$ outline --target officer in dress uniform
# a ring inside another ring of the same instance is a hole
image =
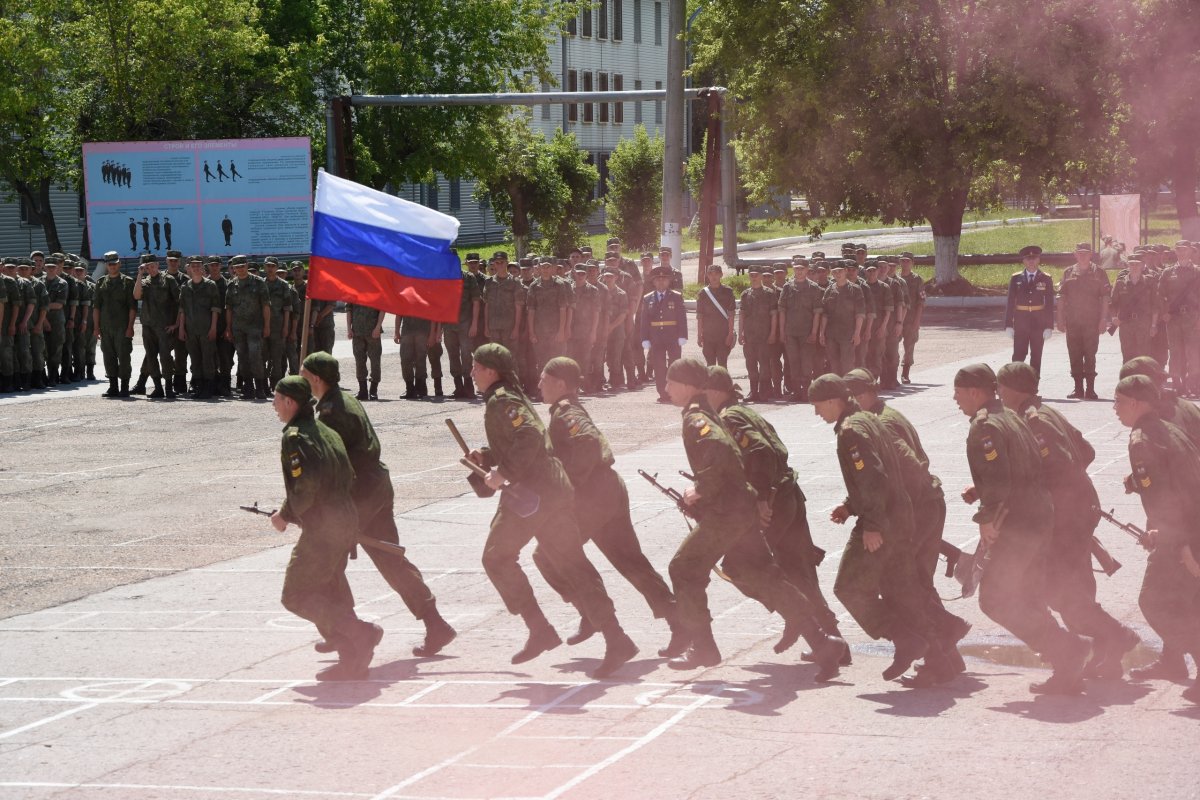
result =
[[[687,338],[687,318],[682,296],[669,288],[673,274],[669,266],[660,265],[651,272],[655,290],[646,294],[643,299],[643,311],[641,325],[641,338],[643,350],[647,353],[648,366],[653,371],[660,402],[669,403],[670,399],[666,392],[666,378],[667,366],[680,358],[681,349]]]
[[[1054,325],[1054,284],[1049,275],[1040,271],[1038,267],[1042,249],[1034,244],[1020,249],[1025,269],[1013,274],[1010,279],[1005,320],[1006,333],[1014,342],[1013,361],[1024,361],[1028,354],[1031,366],[1040,374],[1041,359],[1044,340],[1050,338]]]

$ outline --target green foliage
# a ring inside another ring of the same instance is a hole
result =
[[[633,137],[623,140],[615,147],[609,160],[608,194],[605,203],[608,227],[622,242],[624,247],[631,252],[651,247],[657,242],[661,225],[662,203],[662,176],[665,142],[659,135],[651,140],[644,126],[637,125]]]
[[[584,227],[599,203],[593,196],[599,177],[598,169],[588,162],[585,152],[579,148],[574,134],[566,134],[558,130],[551,141],[547,144],[549,155],[566,189],[565,201],[554,218],[539,220],[539,226],[551,252],[564,255],[585,237]]]

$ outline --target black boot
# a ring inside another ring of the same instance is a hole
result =
[[[367,383],[365,379],[358,380],[359,390],[355,398],[361,401],[368,399]]]
[[[0,393],[7,393],[12,391],[13,376],[0,375]]]
[[[253,398],[257,400],[263,400],[267,399],[267,390],[268,392],[267,380],[265,379],[251,379],[251,383],[254,388]]]
[[[668,667],[678,670],[687,670],[696,668],[717,666],[721,661],[721,654],[712,635],[711,626],[706,626],[703,630],[696,631],[692,637],[692,642],[684,654],[668,661]]]
[[[580,620],[576,631],[567,637],[566,643],[571,646],[577,645],[591,638],[596,632],[596,628],[577,606],[576,607],[580,614]]]
[[[197,389],[194,395],[195,400],[209,400],[212,396],[212,381],[209,379],[202,379],[197,380]]]
[[[426,629],[423,643],[413,648],[412,652],[415,657],[431,657],[438,654],[444,647],[455,639],[457,634],[455,630],[437,611],[435,602],[431,602],[422,618]]]
[[[443,391],[441,378],[435,378],[434,381],[435,396],[440,398],[444,396]]]
[[[185,375],[178,375],[174,377],[174,386],[173,386],[175,393],[181,395],[187,393],[188,389],[187,384],[187,380]]]
[[[639,651],[635,643],[623,630],[615,618],[604,628],[603,633],[606,644],[605,654],[601,663],[592,674],[593,678],[602,679],[611,675],[627,662],[637,655]]]
[[[86,369],[86,376],[88,380],[96,380],[94,373],[94,365],[88,365]]]
[[[1087,399],[1094,400],[1099,400],[1098,396],[1094,389],[1094,376],[1089,376],[1085,378],[1085,390],[1084,395]]]
[[[454,375],[453,379],[455,387],[452,397],[459,400],[463,395],[463,382],[461,376]]]
[[[379,380],[371,380],[368,396],[368,399],[376,401],[379,399],[378,392]]]
[[[1074,383],[1075,387],[1073,392],[1068,395],[1068,399],[1082,399],[1084,396],[1083,379],[1079,377],[1074,377]]]
[[[847,643],[839,637],[826,635],[819,632],[811,638],[805,638],[811,648],[812,660],[818,665],[818,671],[813,679],[818,682],[827,682],[837,676],[840,670],[840,666],[849,650]]]
[[[125,398],[130,397],[129,379],[121,379],[121,386],[120,397]]]
[[[101,395],[106,398],[115,398],[120,396],[120,393],[118,389],[118,381],[115,379],[109,379],[109,389]]]
[[[174,399],[177,397],[175,380],[172,378],[167,378],[165,381],[165,395],[167,399]]]
[[[403,394],[401,399],[408,400],[416,399],[417,397],[414,386],[414,382],[410,380],[405,380],[406,389],[404,394]]]
[[[428,387],[425,380],[418,380],[414,384],[415,395],[416,399],[424,399],[428,397]]]
[[[557,647],[562,644],[562,640],[538,607],[531,611],[521,614],[529,631],[526,643],[511,659],[511,663],[515,665],[532,660],[541,654]]]
[[[146,384],[148,376],[144,374],[140,375],[138,380],[134,387],[130,393],[134,395],[146,395]]]
[[[369,666],[374,654],[374,650],[383,637],[383,629],[378,625],[356,619],[352,632],[342,637],[335,645],[339,655],[339,663],[318,672],[316,677],[318,681],[342,681],[367,679],[369,672]]]
[[[161,399],[165,397],[161,379],[156,377],[152,378],[155,389],[147,396],[151,399]]]
[[[894,647],[894,657],[892,663],[883,671],[882,675],[885,680],[894,680],[904,674],[914,662],[923,657],[929,648],[928,642],[919,634],[903,623],[897,623],[891,637]]]
[[[691,637],[679,620],[677,611],[673,610],[666,615],[666,620],[669,626],[671,634],[668,644],[664,647],[659,649],[658,656],[666,658],[674,658],[683,654],[691,643]]]
[[[1044,681],[1031,684],[1030,692],[1036,694],[1053,694],[1070,695],[1082,693],[1084,687],[1083,674],[1090,648],[1085,639],[1063,632],[1064,641],[1056,647],[1057,652],[1050,658],[1053,668],[1051,676]]]

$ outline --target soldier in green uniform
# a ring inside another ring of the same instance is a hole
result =
[[[477,272],[462,270],[462,290],[458,318],[455,323],[446,323],[441,326],[449,363],[449,369],[455,385],[452,398],[467,399],[475,397],[475,391],[470,381],[471,355],[480,332],[483,315],[481,310],[482,302],[482,284],[476,276]],[[474,257],[475,270],[478,270],[479,259],[477,254],[467,254]]]
[[[896,266],[894,262],[880,260],[879,265],[880,271],[887,269],[887,275],[881,275],[881,281],[886,280],[892,290],[893,314],[886,333],[883,361],[883,372],[880,378],[880,386],[885,389],[897,388],[900,384],[898,374],[900,367],[900,344],[909,311],[910,300],[907,285],[895,271]]]
[[[748,588],[768,609],[779,610],[791,627],[802,631],[813,650],[802,655],[802,660],[821,661],[818,680],[831,679],[839,667],[850,664],[850,651],[841,638],[836,616],[828,606],[819,585],[816,570],[825,553],[813,544],[807,520],[806,499],[796,480],[796,474],[788,465],[788,452],[773,426],[756,411],[741,402],[740,391],[725,368],[713,364],[710,368],[704,395],[738,448],[747,480],[756,492],[765,550],[759,545],[757,532],[750,532],[734,548],[752,555],[760,583],[745,586],[733,572],[729,576],[746,593]]]
[[[277,258],[269,257],[264,260],[265,279],[264,284],[271,313],[269,336],[264,339],[262,346],[264,369],[269,387],[273,386],[287,374],[286,353],[286,340],[287,332],[290,327],[291,305],[291,294],[289,285],[279,274],[279,264]]]
[[[1070,631],[1092,639],[1093,659],[1086,670],[1086,677],[1115,679],[1123,676],[1122,658],[1140,642],[1138,636],[1106,612],[1096,600],[1096,581],[1091,567],[1093,534],[1099,520],[1100,500],[1086,468],[1094,461],[1095,451],[1079,431],[1056,410],[1044,404],[1037,394],[1039,377],[1032,367],[1022,362],[1013,362],[1002,367],[997,375],[1000,397],[1005,407],[1019,415],[1034,434],[1042,457],[1043,474],[1054,505],[1054,524],[1044,560],[1046,597],[1049,607],[1058,613]]]
[[[208,272],[208,278],[218,287],[220,312],[216,345],[216,375],[214,393],[224,397],[230,397],[234,354],[235,350],[232,340],[227,336],[228,328],[225,313],[229,282],[221,270],[221,260],[219,256],[209,256],[205,265]]]
[[[1163,421],[1156,413],[1162,398],[1150,377],[1135,374],[1117,383],[1114,410],[1121,424],[1130,428],[1129,455],[1132,472],[1125,480],[1126,490],[1139,494],[1147,519],[1149,556],[1138,603],[1148,623],[1163,640],[1165,653],[1168,647],[1176,653],[1191,653],[1194,659],[1200,657],[1200,627],[1195,623],[1200,614],[1200,569],[1196,556],[1200,543],[1195,520],[1200,516],[1200,450],[1176,427]],[[1194,703],[1200,703],[1200,675],[1183,696]],[[1141,674],[1139,678],[1161,676]]]
[[[540,380],[541,395],[550,408],[549,434],[552,448],[575,490],[574,503],[576,521],[584,541],[592,541],[621,575],[633,585],[647,602],[654,617],[666,620],[671,630],[671,641],[663,651],[679,649],[686,645],[670,589],[642,551],[631,519],[628,492],[623,481],[613,468],[614,459],[607,441],[577,398],[583,378],[579,365],[568,357],[556,357],[544,367]],[[553,563],[539,549],[534,556],[541,573],[566,602],[576,605],[570,588],[557,572]],[[593,636],[595,629],[582,611],[578,631],[566,640],[571,646]]]
[[[1169,367],[1173,390],[1186,397],[1200,395],[1200,336],[1196,333],[1200,324],[1200,268],[1194,263],[1195,253],[1190,242],[1180,241],[1175,244],[1177,263],[1163,270],[1158,282],[1160,305],[1160,317],[1166,324],[1169,353]]]
[[[615,389],[626,385],[624,378],[624,368],[626,319],[628,315],[628,298],[619,284],[620,270],[616,265],[606,265],[602,273],[602,279],[609,294],[606,309],[606,317],[602,323],[600,335],[605,341],[605,357],[607,362],[609,387]]]
[[[822,298],[822,311],[820,317],[820,343],[825,348],[831,371],[840,375],[855,367],[855,352],[864,335],[864,328],[866,316],[865,303],[861,288],[855,283],[850,282],[846,266],[836,266],[831,271],[834,280],[826,289]]]
[[[855,346],[851,368],[866,366],[869,347],[876,328],[876,318],[875,297],[874,293],[868,286],[866,277],[862,270],[865,263],[865,248],[860,262],[854,259],[854,250],[842,263],[847,267],[847,278],[850,285],[858,287],[862,293],[864,306],[864,320],[859,343]]]
[[[902,365],[901,381],[905,384],[911,383],[910,372],[915,356],[915,347],[919,339],[920,328],[926,301],[926,295],[923,279],[912,271],[914,255],[906,251],[900,255],[900,265],[901,271],[899,277],[903,282],[908,294],[908,310],[904,320],[902,334],[904,349]]]
[[[539,265],[540,277],[529,287],[526,308],[530,340],[533,346],[536,363],[531,369],[533,376],[539,374],[542,366],[554,357],[565,354],[567,349],[574,298],[572,289],[555,275],[555,265],[550,259]]]
[[[64,307],[65,317],[60,366],[59,384],[69,384],[79,379],[76,374],[74,360],[74,346],[79,317],[79,290],[73,275],[73,259],[68,259],[66,255],[61,253],[55,253],[50,256],[58,265],[62,279],[67,285],[67,301]]]
[[[34,295],[35,306],[30,325],[31,375],[30,387],[37,389],[46,388],[45,333],[48,325],[47,320],[49,299],[43,278],[34,276],[32,261],[23,258],[18,265],[18,273],[28,276]],[[98,334],[92,327],[92,347]]]
[[[484,288],[484,330],[490,342],[502,345],[511,353],[516,353],[519,346],[526,297],[525,288],[518,278],[508,273],[506,260],[493,262],[496,266],[496,273]]]
[[[339,654],[339,662],[316,673],[319,681],[365,680],[375,648],[384,634],[380,626],[360,620],[355,614],[352,594],[344,573],[354,544],[358,521],[352,490],[355,474],[339,435],[314,417],[310,385],[300,376],[289,376],[276,384],[273,407],[284,427],[281,445],[281,464],[286,491],[285,504],[270,517],[273,527],[282,533],[293,522],[302,529],[287,566],[281,600],[290,612],[313,623],[324,638]]]
[[[1145,261],[1135,256],[1127,262],[1127,268],[1114,283],[1111,294],[1110,307],[1112,315],[1112,325],[1117,326],[1120,339],[1123,363],[1141,356],[1151,356],[1153,334],[1157,328],[1160,303],[1156,278],[1145,274]]]
[[[874,375],[881,375],[887,335],[892,319],[894,308],[894,302],[889,283],[881,280],[880,269],[878,262],[868,264],[865,268],[867,287],[876,316],[866,350],[866,359],[863,365]]]
[[[177,395],[187,394],[188,389],[188,353],[186,339],[177,335],[173,339],[174,389]],[[189,281],[189,276],[183,262],[182,251],[172,249],[167,251],[166,258],[166,277],[175,279],[181,290]]]
[[[470,453],[469,458],[489,473],[484,482],[488,489],[502,491],[484,550],[483,566],[510,613],[520,615],[529,630],[528,642],[511,658],[514,665],[525,662],[561,644],[561,640],[538,605],[529,582],[517,561],[521,550],[534,538],[541,556],[552,564],[580,613],[606,638],[605,657],[592,675],[606,678],[638,653],[637,647],[621,628],[600,575],[583,552],[583,541],[575,520],[571,485],[560,461],[551,452],[549,436],[516,379],[516,364],[509,350],[493,342],[476,349],[473,355],[473,380],[486,399],[484,421],[488,445]],[[537,496],[537,508],[525,517],[515,511],[505,484],[517,486]]]
[[[847,492],[846,500],[831,513],[831,520],[841,525],[851,516],[858,517],[840,560],[834,593],[866,633],[874,639],[887,638],[894,644],[894,660],[882,673],[886,681],[901,677],[913,662],[925,656],[936,635],[928,616],[927,597],[922,591],[915,555],[913,509],[900,478],[902,468],[893,442],[875,414],[859,409],[843,379],[828,373],[815,379],[809,390],[815,414],[834,426],[837,454]]]
[[[1057,327],[1060,332],[1066,331],[1068,352],[1075,389],[1068,397],[1075,399],[1098,399],[1094,386],[1096,371],[1095,359],[1100,335],[1107,325],[1109,298],[1112,291],[1107,273],[1091,262],[1092,252],[1089,243],[1079,243],[1075,249],[1076,264],[1065,269],[1059,288],[1060,300],[1057,306],[1058,317]]]
[[[696,295],[697,341],[708,365],[726,366],[735,338],[735,317],[736,301],[732,288],[722,284],[722,267],[714,263],[707,267],[705,272],[706,286]]]
[[[203,260],[198,256],[193,256],[188,261],[189,282],[181,287],[179,300],[178,335],[186,344],[192,365],[195,399],[202,400],[211,398],[216,390],[217,342],[222,312],[219,287],[204,275]]]
[[[16,278],[11,276],[5,271],[0,271],[0,392],[15,391],[17,383],[15,372],[16,363],[15,342],[18,316],[23,313],[20,288]]]
[[[53,254],[46,262],[45,285],[48,295],[48,304],[46,344],[46,357],[48,376],[47,384],[51,386],[67,382],[61,371],[61,361],[65,338],[67,308],[69,301],[70,287],[61,276],[62,265],[57,258],[57,254]]]
[[[106,273],[96,286],[93,310],[94,327],[99,333],[106,376],[109,381],[109,389],[103,396],[110,398],[130,396],[129,388],[134,321],[137,311],[137,304],[133,297],[134,280],[120,272],[121,260],[117,251],[109,251],[104,254]],[[118,391],[118,378],[121,386]]]
[[[179,287],[178,282],[161,273],[156,255],[148,254],[142,256],[134,286],[133,295],[135,301],[140,301],[142,341],[147,357],[146,366],[155,388],[149,396],[154,399],[175,398],[173,379],[173,352],[176,335],[179,310]],[[163,383],[164,376],[166,380],[165,393]]]
[[[768,347],[775,339],[777,320],[777,297],[774,292],[764,287],[762,270],[757,267],[750,267],[750,287],[743,291],[740,298],[740,312],[738,316],[738,342],[743,346],[750,387],[749,402],[766,400],[770,398],[771,369],[768,357]]]
[[[238,359],[239,390],[243,399],[266,399],[266,383],[262,352],[263,340],[269,337],[271,330],[271,311],[264,279],[250,274],[247,256],[235,256],[229,261],[235,275],[227,289],[225,310],[227,331],[226,338],[234,343]]]
[[[16,279],[20,292],[20,307],[16,319],[17,324],[14,338],[16,379],[19,388],[29,389],[34,388],[32,341],[32,329],[37,320],[36,316],[37,300],[35,282],[31,277],[32,266],[18,266],[15,262],[6,261],[4,265],[4,273]]]
[[[381,336],[385,313],[377,309],[357,304],[347,304],[346,312],[348,334],[351,340],[355,364],[358,387],[357,400],[377,400],[380,375],[382,347]],[[371,384],[368,389],[368,376]]]
[[[77,325],[74,361],[81,379],[94,380],[95,350],[96,335],[93,326],[93,319],[91,311],[95,295],[95,283],[87,273],[87,263],[81,259],[77,259],[73,269],[75,279],[80,291],[80,298],[79,302],[80,314]]]
[[[1082,676],[1089,650],[1086,642],[1059,626],[1048,606],[1040,584],[1054,521],[1053,502],[1048,490],[1037,441],[1028,427],[996,397],[996,377],[988,365],[978,364],[960,369],[954,380],[954,398],[961,411],[971,419],[967,442],[967,454],[973,482],[961,495],[969,504],[979,500],[979,508],[973,518],[980,528],[980,546],[986,554],[979,588],[980,608],[989,618],[1004,627],[1052,665],[1053,673],[1047,680],[1030,685],[1033,693],[1074,694],[1082,690]]]
[[[926,597],[926,613],[931,623],[932,636],[924,664],[909,684],[919,688],[944,682],[965,671],[965,664],[956,646],[972,628],[965,620],[947,611],[933,584],[940,552],[954,552],[955,548],[942,541],[946,513],[946,505],[940,479],[929,471],[929,460],[914,426],[900,412],[884,403],[878,396],[878,382],[866,369],[854,369],[843,378],[859,407],[864,411],[875,415],[890,438],[900,465],[898,476],[912,504],[914,525],[913,554],[918,571],[920,589]]]
[[[623,375],[617,378],[632,390],[648,380],[647,374],[646,355],[641,345],[640,331],[646,282],[650,280],[650,274],[653,261],[652,254],[643,254],[641,270],[632,260],[622,258],[619,240],[614,249],[605,253],[605,266],[614,265],[621,270],[619,284],[628,301],[628,311],[625,321],[625,352],[623,358]]]
[[[331,354],[336,340],[336,321],[335,316],[336,302],[331,300],[323,300],[313,299],[310,308],[310,336],[308,352],[324,351]]]
[[[309,383],[317,402],[316,409],[320,421],[339,435],[354,472],[351,494],[357,511],[358,539],[385,580],[400,596],[414,617],[425,624],[425,642],[413,649],[414,655],[426,658],[435,655],[456,636],[456,632],[442,617],[436,608],[436,600],[417,567],[408,560],[401,546],[394,518],[394,492],[387,467],[380,460],[380,442],[362,405],[346,391],[339,388],[340,372],[337,360],[327,352],[319,351],[307,356],[303,363],[301,374]],[[328,652],[333,647],[327,642],[317,646],[318,652]],[[394,547],[379,547],[378,542],[389,544]]]
[[[571,315],[570,336],[567,345],[567,355],[576,362],[582,372],[581,376],[590,376],[592,372],[592,359],[601,319],[604,309],[605,296],[602,289],[588,282],[586,265],[582,263],[573,268],[574,285],[573,289],[574,309]],[[582,382],[577,390],[583,388]]]
[[[406,388],[403,399],[422,399],[428,397],[427,374],[426,360],[429,348],[436,339],[438,323],[422,318],[406,316],[397,316],[394,331],[394,341],[400,345],[400,355],[403,378]]]
[[[806,402],[808,398],[808,387],[814,375],[816,349],[820,331],[820,318],[822,306],[822,292],[813,281],[808,279],[809,265],[804,261],[796,261],[792,280],[784,285],[779,295],[779,326],[791,374],[789,383],[793,391],[793,397],[801,402]]]
[[[289,300],[291,307],[291,314],[285,346],[289,374],[295,375],[299,373],[300,364],[299,349],[301,338],[301,327],[303,320],[305,301],[306,284],[304,277],[303,264],[298,261],[292,261],[289,266],[290,287]]]

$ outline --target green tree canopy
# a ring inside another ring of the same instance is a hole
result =
[[[608,227],[611,233],[620,238],[625,248],[632,251],[656,246],[661,225],[662,207],[662,179],[665,142],[660,136],[650,137],[643,125],[637,125],[633,137],[618,142],[609,159],[608,193],[605,202]]]

